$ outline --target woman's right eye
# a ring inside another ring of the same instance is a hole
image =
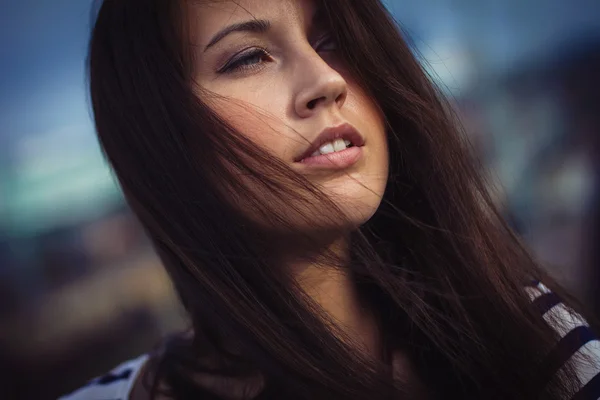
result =
[[[259,67],[263,62],[272,61],[272,57],[266,49],[260,48],[254,48],[247,51],[242,51],[233,57],[222,67],[216,72],[221,73],[229,73],[244,70],[251,70]]]

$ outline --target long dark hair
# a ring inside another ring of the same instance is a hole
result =
[[[199,383],[198,376],[228,377],[232,383],[258,372],[262,386],[248,395],[258,398],[313,399],[415,398],[410,383],[392,379],[389,365],[364,361],[324,323],[317,309],[271,255],[273,232],[252,222],[232,204],[232,195],[285,227],[285,214],[305,212],[302,206],[280,213],[287,200],[329,201],[307,181],[236,132],[206,106],[209,94],[194,86],[192,54],[188,40],[184,0],[105,0],[97,15],[89,52],[89,71],[92,105],[100,143],[132,208],[149,234],[188,312],[193,333],[169,340],[153,372],[154,379],[177,399],[209,399],[227,397]],[[388,346],[405,351],[431,397],[507,399],[537,398],[562,399],[579,385],[573,367],[554,371],[545,366],[545,358],[558,338],[531,303],[525,288],[535,278],[562,293],[550,277],[538,268],[494,208],[476,164],[449,108],[405,43],[394,21],[379,0],[328,0],[320,2],[350,73],[377,102],[386,119],[390,158],[389,180],[380,209],[370,221],[352,234],[352,259],[342,267],[351,270],[363,297],[380,316]],[[237,177],[242,174],[274,201],[259,199]]]

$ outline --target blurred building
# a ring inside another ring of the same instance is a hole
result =
[[[92,0],[63,1],[19,0],[0,4],[0,370],[0,399],[50,399],[70,390],[122,360],[148,350],[165,333],[183,327],[184,319],[171,287],[136,220],[128,210],[108,168],[103,161],[94,136],[86,92],[84,66]],[[557,1],[424,0],[414,2],[387,0],[386,4],[403,27],[420,60],[460,111],[467,131],[485,163],[498,202],[510,223],[528,241],[539,261],[586,302],[600,310],[595,293],[600,284],[598,243],[600,224],[598,201],[600,106],[600,3],[591,0]]]

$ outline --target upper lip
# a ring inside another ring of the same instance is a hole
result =
[[[345,139],[350,141],[353,146],[357,146],[359,147],[364,145],[364,139],[356,129],[351,125],[347,123],[342,124],[337,126],[324,129],[302,154],[295,159],[295,163],[309,157],[323,145],[336,139]]]

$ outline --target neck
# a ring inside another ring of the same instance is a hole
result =
[[[300,286],[322,309],[331,322],[343,333],[345,339],[350,341],[352,346],[363,352],[367,357],[380,358],[382,354],[382,349],[380,337],[380,330],[374,313],[361,302],[360,295],[352,275],[348,268],[344,266],[349,258],[349,237],[339,237],[333,240],[328,240],[326,245],[321,247],[320,251],[305,251],[304,254],[312,254],[308,257],[294,257],[292,261],[287,263],[290,267],[294,277]]]

